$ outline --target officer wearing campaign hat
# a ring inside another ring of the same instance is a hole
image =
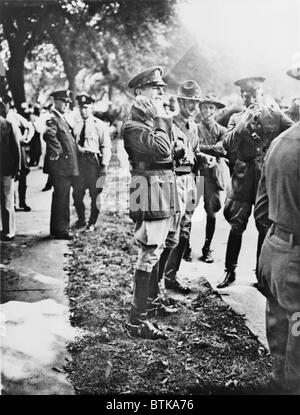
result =
[[[269,229],[263,244],[259,261],[258,278],[260,289],[267,298],[266,317],[267,338],[272,359],[272,381],[278,392],[282,392],[300,395],[300,333],[299,326],[300,292],[300,203],[299,195],[300,183],[299,167],[300,153],[300,124],[299,122],[272,142],[266,157],[261,179],[258,190],[254,214],[258,226]],[[300,61],[287,72],[290,77],[300,80]]]
[[[81,117],[75,122],[74,131],[78,152],[78,159],[80,175],[74,187],[73,197],[78,219],[75,225],[76,228],[82,228],[86,226],[86,231],[95,231],[99,212],[99,195],[102,191],[108,166],[111,156],[111,143],[108,125],[101,120],[93,116],[92,109],[95,99],[84,92],[76,96],[76,100],[78,104]],[[84,199],[86,189],[89,189],[91,200],[90,218],[86,224]],[[101,176],[101,180],[97,179]]]
[[[235,271],[242,242],[242,235],[246,228],[255,200],[263,162],[266,153],[272,140],[294,123],[279,110],[266,106],[263,101],[263,91],[262,84],[266,78],[259,76],[255,76],[241,79],[235,82],[236,86],[240,87],[242,99],[245,107],[243,111],[233,114],[229,121],[227,132],[221,146],[217,144],[210,153],[217,156],[225,153],[230,162],[232,174],[230,187],[226,199],[224,209],[224,216],[231,226],[231,230],[228,239],[225,260],[225,275],[216,288],[222,288],[226,287],[235,281],[236,275]],[[262,243],[265,236],[264,228],[258,228],[257,265]]]
[[[206,167],[201,170],[201,175],[204,176],[204,207],[206,214],[205,242],[202,248],[202,255],[200,258],[203,262],[210,263],[214,261],[210,247],[214,235],[216,223],[216,214],[221,208],[221,191],[225,189],[226,183],[226,179],[229,175],[228,167],[222,158],[217,158],[214,166],[210,168]],[[198,132],[200,141],[200,145],[214,145],[218,142],[222,142],[226,132],[226,128],[216,122],[215,118],[217,110],[224,108],[225,106],[214,93],[210,93],[201,98],[199,106],[201,115],[201,119],[198,125]]]
[[[74,186],[79,174],[76,145],[72,131],[65,117],[65,114],[68,104],[71,100],[69,91],[64,90],[59,90],[50,94],[54,100],[54,105],[52,109],[50,119],[46,121],[47,127],[46,131],[43,137],[47,143],[46,152],[46,168],[45,172],[50,173],[54,189],[52,196],[51,214],[50,223],[50,234],[57,239],[71,239],[72,237],[69,231],[70,220],[69,199],[71,186]]]
[[[179,113],[173,116],[173,124],[172,129],[173,137],[176,147],[182,146],[183,152],[180,156],[176,157],[176,168],[175,168],[177,187],[180,203],[180,221],[179,225],[180,231],[178,244],[171,252],[165,267],[165,287],[179,292],[185,294],[190,293],[190,288],[183,283],[178,276],[178,272],[182,260],[188,248],[191,229],[192,217],[196,207],[197,193],[195,173],[199,168],[199,164],[203,165],[203,161],[207,159],[205,155],[199,156],[199,142],[198,131],[195,119],[198,112],[198,107],[202,93],[199,84],[193,80],[185,80],[179,87],[177,93],[177,97],[179,108]],[[162,264],[158,268],[163,269]]]

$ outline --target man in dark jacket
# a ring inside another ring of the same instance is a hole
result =
[[[261,179],[258,190],[254,214],[257,226],[269,230],[263,244],[259,260],[258,275],[259,287],[267,299],[266,314],[266,323],[267,335],[272,361],[272,379],[275,386],[288,393],[300,394],[300,193],[300,123],[298,123],[275,139],[272,143],[266,157]],[[300,65],[286,73],[300,81]]]
[[[44,138],[47,144],[47,151],[49,167],[49,172],[53,181],[53,185],[54,189],[52,197],[50,228],[50,234],[58,239],[71,239],[72,237],[69,232],[70,212],[70,188],[75,182],[79,175],[76,144],[69,125],[64,117],[67,106],[70,99],[67,91],[62,90],[51,93],[54,100],[54,108],[52,109],[51,118],[46,122],[47,128],[43,138]]]
[[[226,287],[235,281],[236,275],[235,271],[241,246],[243,233],[246,228],[255,200],[263,162],[266,153],[272,140],[294,123],[282,112],[266,106],[263,102],[263,95],[262,84],[266,78],[258,77],[252,77],[239,80],[234,83],[241,88],[241,93],[246,109],[241,112],[235,114],[231,117],[226,135],[221,145],[210,146],[209,154],[217,156],[222,154],[222,150],[218,152],[217,148],[223,148],[223,153],[228,157],[232,175],[231,183],[225,203],[224,216],[231,226],[231,230],[228,238],[225,262],[225,275],[217,287],[222,288]],[[265,236],[264,229],[259,229],[257,248],[257,260],[260,253],[261,245]],[[200,146],[201,150],[205,152],[205,146]]]
[[[132,333],[149,339],[166,338],[165,333],[153,325],[149,320],[152,315],[163,314],[171,314],[174,310],[164,306],[157,297],[156,286],[157,281],[150,282],[150,277],[154,266],[159,260],[164,248],[169,249],[174,248],[178,242],[178,216],[176,212],[178,201],[176,193],[176,183],[173,168],[173,145],[171,137],[171,120],[158,115],[163,108],[162,101],[164,82],[162,78],[163,72],[162,67],[156,66],[147,69],[133,77],[127,85],[132,88],[136,97],[135,104],[132,106],[128,120],[124,123],[123,130],[124,145],[127,152],[132,169],[131,173],[130,198],[130,217],[135,221],[135,238],[139,246],[138,257],[134,279],[134,291],[130,319],[130,326]]]
[[[13,131],[12,126],[6,119],[6,115],[7,109],[4,103],[0,101],[0,196],[1,206],[2,228],[1,238],[2,240],[9,241],[13,239],[15,235],[15,221],[14,198],[14,179],[20,169],[20,138],[15,135]]]

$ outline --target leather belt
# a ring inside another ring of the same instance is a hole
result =
[[[94,157],[98,155],[98,153],[88,152],[90,151],[86,151],[84,153],[80,153],[78,154],[83,157],[96,158]]]
[[[275,224],[273,224],[273,234],[280,238],[281,239],[287,242],[291,242],[294,245],[300,245],[300,235],[298,234],[294,234],[290,232],[286,231],[277,225]]]
[[[191,165],[185,165],[181,166],[176,169],[175,170],[176,175],[181,176],[179,175],[183,175],[190,174],[192,171],[193,166]]]
[[[139,162],[136,161],[131,163],[133,169],[150,170],[172,170],[174,166],[173,167],[173,162],[165,163],[154,163],[156,162],[151,163],[143,161],[139,161]]]

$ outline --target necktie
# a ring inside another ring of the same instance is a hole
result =
[[[78,144],[82,147],[84,146],[85,138],[86,123],[85,120],[80,134],[80,139]]]

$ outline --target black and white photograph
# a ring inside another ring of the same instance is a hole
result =
[[[174,411],[198,414],[205,396],[300,395],[300,0],[0,0],[0,395],[96,396],[104,413],[168,413]]]

